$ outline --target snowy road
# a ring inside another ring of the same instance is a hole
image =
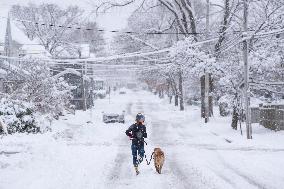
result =
[[[75,116],[67,115],[53,125],[53,131],[42,135],[16,135],[2,138],[0,148],[0,189],[36,189],[40,188],[47,189],[77,189],[81,188],[88,189],[125,189],[129,188],[144,189],[158,188],[169,189],[199,189],[218,188],[223,189],[246,188],[281,189],[284,185],[284,154],[283,133],[266,136],[261,129],[255,135],[255,139],[249,142],[229,128],[227,119],[215,117],[206,127],[199,118],[200,113],[198,107],[189,107],[185,113],[174,109],[164,101],[147,92],[127,92],[127,95],[115,95],[108,104],[108,99],[97,101],[93,112],[79,112]],[[141,175],[136,176],[133,168],[130,147],[131,143],[125,135],[125,130],[132,122],[136,113],[143,112],[146,116],[148,136],[146,149],[146,153],[149,157],[154,147],[161,147],[167,156],[161,176],[155,172],[153,164],[148,167],[144,161],[140,168]],[[127,111],[126,124],[102,124],[101,119],[101,112],[121,111],[123,109]],[[273,137],[277,140],[282,140],[282,144],[274,143],[266,143]],[[91,119],[92,123],[85,123]]]

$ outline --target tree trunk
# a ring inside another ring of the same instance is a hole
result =
[[[180,110],[183,111],[184,110],[184,106],[183,91],[183,83],[182,76],[182,72],[179,72],[179,90],[180,104]]]
[[[220,49],[222,44],[225,39],[226,31],[228,29],[230,13],[230,0],[225,0],[224,3],[225,10],[224,11],[223,21],[221,26],[219,38],[216,44],[215,45],[215,53],[217,53],[217,57],[219,57],[220,53]]]
[[[178,106],[179,102],[178,104],[178,94],[176,94],[175,97],[175,106]]]
[[[162,92],[159,88],[158,93],[159,98],[162,98]]]
[[[4,134],[8,134],[8,130],[7,126],[1,118],[0,116],[0,133],[3,132]]]
[[[232,120],[231,127],[236,130],[237,130],[238,123],[238,119],[239,115],[238,114],[237,108],[234,104],[233,111]]]
[[[213,82],[212,74],[209,74],[209,94],[210,92],[209,97],[209,116],[212,117],[213,115],[213,91],[214,87]]]
[[[201,117],[204,118],[205,118],[205,75],[201,76],[200,80],[201,84]]]

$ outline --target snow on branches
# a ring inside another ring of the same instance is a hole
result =
[[[72,87],[71,87],[61,78],[53,78],[50,71],[48,64],[35,60],[33,61],[25,62],[26,69],[30,74],[25,77],[22,87],[16,89],[13,93],[14,98],[33,103],[34,105],[35,111],[45,114],[51,114],[55,116],[63,112],[65,106],[69,104],[69,101],[71,97],[71,91]]]
[[[29,73],[21,76],[21,81],[16,81],[16,86],[11,85],[9,93],[5,95],[5,98],[2,97],[0,113],[4,122],[8,125],[8,133],[21,132],[39,132],[42,122],[39,120],[44,117],[48,118],[50,120],[64,112],[65,108],[69,105],[71,97],[71,90],[74,88],[70,86],[61,78],[53,77],[48,64],[39,60],[29,60],[19,63],[19,69],[25,68],[25,72]]]
[[[171,58],[172,62],[172,64],[168,68],[172,71],[181,71],[184,73],[184,77],[199,77],[204,71],[206,69],[209,71],[213,70],[214,66],[215,58],[210,55],[210,54],[203,51],[202,47],[198,46],[194,46],[191,44],[195,43],[193,39],[194,38],[188,37],[190,38],[185,38],[185,40],[179,41],[172,47],[170,52],[169,54]]]

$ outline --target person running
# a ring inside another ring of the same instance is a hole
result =
[[[137,175],[139,174],[138,167],[139,164],[143,161],[144,153],[145,153],[144,148],[144,138],[147,138],[146,126],[144,124],[145,118],[143,114],[139,113],[136,116],[136,123],[132,124],[125,132],[128,137],[132,140],[131,151],[132,149],[133,163]],[[137,155],[138,153],[138,157]]]

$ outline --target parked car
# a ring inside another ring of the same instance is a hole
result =
[[[93,91],[95,98],[97,98],[102,99],[106,97],[107,94],[106,90],[95,90]]]
[[[119,94],[126,94],[127,92],[125,91],[127,91],[125,87],[123,87],[119,89]]]
[[[125,121],[125,111],[123,111],[122,114],[110,113],[104,113],[103,111],[103,122],[106,123],[116,123],[114,122],[123,123],[124,125]]]

